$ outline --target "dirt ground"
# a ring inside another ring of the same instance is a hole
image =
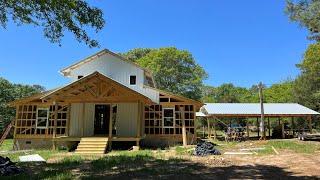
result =
[[[36,177],[32,179],[320,179],[320,152],[317,148],[313,153],[298,153],[291,149],[278,149],[279,155],[272,151],[264,154],[263,153],[250,155],[227,155],[198,157],[187,154],[178,154],[176,148],[164,150],[138,151],[135,155],[125,152],[125,154],[118,154],[111,155],[109,154],[91,159],[61,162],[60,160],[66,157],[74,157],[74,153],[69,153],[49,158],[46,164],[41,164],[25,165],[29,169],[28,175]],[[266,142],[245,142],[229,146],[223,149],[223,151],[238,150],[241,148],[246,148],[262,146],[267,146]],[[320,146],[320,142],[312,142],[307,145],[311,145]],[[33,175],[40,174],[37,176]]]

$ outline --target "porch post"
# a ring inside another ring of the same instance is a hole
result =
[[[56,135],[57,121],[58,112],[57,114],[58,106],[58,105],[56,101],[54,101],[54,125],[53,134],[53,138],[52,149],[55,150],[56,148],[56,140],[55,142]]]
[[[246,127],[247,135],[248,139],[250,139],[250,135],[249,132],[250,134],[249,129],[248,117],[246,120]]]
[[[114,105],[110,104],[110,108],[109,112],[110,110],[109,121],[109,127],[108,138],[109,146],[109,150],[111,150],[112,144],[112,128],[113,124],[112,119],[112,112],[113,114],[112,107]]]
[[[16,111],[14,123],[13,128],[14,128],[13,141],[14,150],[20,150],[16,145],[16,138],[17,126],[17,122],[19,110],[19,106],[16,106]],[[36,130],[35,131],[36,133]]]
[[[141,103],[139,99],[138,103],[138,107],[137,122],[137,132],[136,136],[137,138],[136,142],[136,146],[139,146],[140,139],[141,133],[141,120],[142,116],[140,115],[142,114],[141,110],[142,112]]]
[[[258,134],[258,137],[260,137],[260,133],[259,135],[260,131],[259,124],[258,116],[256,120],[257,129],[258,131],[257,130]]]
[[[217,122],[215,118],[213,119],[214,123],[214,140],[218,139],[217,138],[216,126],[216,122]]]
[[[185,121],[185,117],[184,106],[182,107],[180,107],[181,116],[182,124],[182,134],[183,146],[186,147],[187,145],[187,139],[186,130]]]
[[[282,137],[284,140],[285,136],[285,132],[283,131],[285,131],[284,127],[284,123],[282,119],[281,123],[282,133]]]
[[[270,117],[268,117],[268,131],[269,137],[271,140],[270,136],[271,138],[271,130],[270,121]]]
[[[69,103],[68,106],[67,123],[66,131],[65,132],[66,136],[69,136],[69,132],[71,117],[71,103]]]

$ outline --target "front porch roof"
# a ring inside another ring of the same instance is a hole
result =
[[[148,104],[154,104],[149,98],[142,94],[129,88],[114,80],[98,72],[95,72],[91,74],[60,88],[41,93],[25,98],[14,101],[8,104],[12,106],[33,102],[43,103],[50,102],[69,102],[67,103],[76,102],[127,102],[142,101]]]

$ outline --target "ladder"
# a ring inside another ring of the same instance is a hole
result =
[[[1,136],[0,143],[0,147],[4,141],[9,133],[12,127],[13,127],[14,121],[13,119],[6,127]]]

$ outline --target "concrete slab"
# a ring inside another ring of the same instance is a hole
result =
[[[46,160],[42,158],[39,154],[32,154],[34,155],[19,156],[20,163],[21,162],[46,162]]]

